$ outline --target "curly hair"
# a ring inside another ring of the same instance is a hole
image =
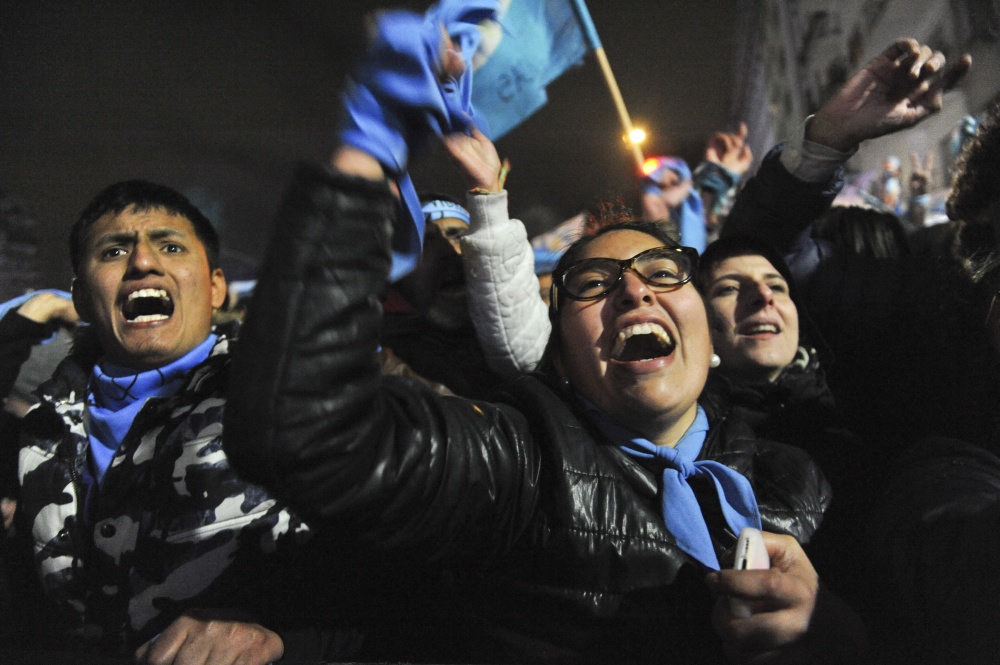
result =
[[[1000,102],[993,105],[986,118],[980,125],[975,137],[969,142],[956,164],[956,174],[950,190],[947,202],[947,209],[950,218],[972,223],[986,222],[985,215],[1000,198],[1000,109]]]
[[[975,284],[981,283],[988,277],[993,280],[1000,266],[1000,243],[993,224],[1000,224],[1000,219],[989,220],[990,211],[1000,199],[1000,103],[995,103],[956,163],[957,171],[948,196],[947,207],[949,218],[960,221],[960,228],[954,239],[951,252],[968,278]]]

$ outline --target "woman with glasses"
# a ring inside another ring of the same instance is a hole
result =
[[[398,202],[388,181],[408,152],[381,148],[410,146],[427,113],[413,107],[414,87],[435,79],[411,74],[449,65],[450,57],[425,63],[427,43],[440,44],[440,27],[432,21],[424,41],[373,51],[345,96],[348,127],[328,166],[301,169],[285,198],[233,365],[225,421],[226,450],[244,473],[293,505],[323,539],[355,556],[329,561],[339,586],[317,580],[317,592],[343,598],[345,611],[367,634],[359,659],[419,662],[710,663],[761,656],[808,659],[814,654],[854,653],[861,648],[848,613],[824,592],[800,545],[814,534],[828,501],[828,485],[810,459],[798,449],[758,440],[741,425],[710,421],[697,402],[713,359],[706,309],[691,280],[696,261],[693,251],[677,246],[654,225],[634,224],[612,228],[572,245],[557,266],[546,372],[519,378],[488,401],[442,396],[404,377],[379,376],[376,355],[381,313],[378,296],[390,276],[391,243]],[[772,567],[768,570],[728,570],[727,553],[744,527],[762,528]],[[414,19],[411,30],[384,30],[374,44],[422,35],[424,22]],[[380,68],[406,80],[400,93]]]
[[[793,448],[757,440],[739,424],[711,423],[697,402],[713,358],[705,307],[692,282],[695,252],[676,246],[652,224],[632,224],[608,229],[571,247],[557,268],[547,373],[523,377],[498,394],[496,403],[442,397],[400,377],[378,377],[374,357],[379,317],[376,295],[386,280],[394,200],[370,155],[345,146],[334,157],[335,170],[303,172],[287,204],[245,330],[227,411],[227,445],[245,470],[295,503],[318,529],[371,549],[380,560],[428,563],[447,571],[447,583],[428,585],[426,569],[367,597],[379,603],[380,628],[370,633],[365,657],[444,662],[723,662],[725,650],[743,655],[814,648],[826,602],[812,568],[799,546],[816,530],[828,499],[826,483],[808,457]],[[775,567],[768,572],[720,571],[739,531],[749,525],[777,534],[765,537]],[[753,600],[755,613],[741,619],[712,595]],[[855,650],[853,640],[838,640],[838,645]]]

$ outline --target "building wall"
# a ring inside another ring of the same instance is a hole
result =
[[[734,78],[744,83],[735,87],[731,113],[734,121],[746,117],[751,131],[751,146],[759,158],[772,143],[785,139],[808,114],[815,112],[844,81],[898,37],[911,36],[941,51],[952,61],[967,51],[973,56],[973,69],[954,92],[947,94],[943,111],[912,130],[866,143],[849,165],[850,170],[865,171],[878,168],[887,154],[901,157],[904,183],[909,174],[909,154],[934,152],[937,184],[944,187],[947,180],[947,142],[964,115],[981,113],[1000,92],[1000,0],[740,0]]]

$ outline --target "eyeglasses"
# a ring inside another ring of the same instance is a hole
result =
[[[631,270],[647,285],[660,288],[676,288],[690,281],[696,268],[698,256],[697,250],[689,247],[670,247],[664,246],[646,250],[626,260],[603,258],[584,259],[568,266],[553,276],[553,288],[562,289],[569,298],[582,301],[599,299],[615,289],[621,281],[626,270]]]

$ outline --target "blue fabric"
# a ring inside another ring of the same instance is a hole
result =
[[[671,217],[679,224],[682,245],[695,248],[700,253],[705,250],[707,242],[704,207],[700,194],[696,188],[692,186],[691,192],[681,205],[676,209],[671,211]],[[685,161],[675,157],[656,157],[660,165],[645,176],[652,181],[646,184],[646,192],[658,195],[661,191],[655,183],[660,182],[664,170],[668,169],[676,173],[682,181],[692,181],[692,172]]]
[[[404,11],[386,11],[378,15],[375,36],[364,59],[345,87],[340,134],[341,141],[374,156],[399,184],[403,206],[393,238],[393,263],[390,279],[395,281],[412,270],[418,261],[424,233],[424,221],[416,191],[406,171],[411,151],[420,149],[432,136],[468,130],[474,123],[472,100],[472,57],[481,39],[477,24],[495,16],[497,0],[443,0],[422,15]],[[466,71],[461,77],[440,82],[438,70],[441,56],[442,24],[466,62]]]
[[[469,212],[465,208],[458,204],[447,200],[433,200],[425,203],[422,207],[422,212],[426,223],[446,218],[462,220],[467,225],[471,223]]]
[[[559,260],[565,252],[565,249],[555,250],[544,248],[533,248],[534,256],[534,271],[536,275],[543,275],[553,272]]]
[[[706,439],[709,428],[708,417],[699,405],[695,421],[674,447],[657,445],[619,426],[592,406],[588,412],[596,426],[623,451],[637,458],[656,460],[664,465],[661,481],[662,512],[665,525],[681,549],[711,569],[718,570],[720,566],[709,531],[696,496],[686,479],[697,474],[711,479],[717,493],[725,520],[735,535],[745,527],[761,528],[761,521],[756,499],[749,481],[745,476],[716,461],[708,460],[696,461]]]
[[[90,459],[94,476],[100,485],[117,449],[129,431],[136,416],[150,397],[166,397],[176,394],[184,385],[190,371],[206,360],[217,341],[217,336],[211,333],[207,339],[182,357],[164,367],[135,374],[132,370],[107,363],[103,366],[95,364],[91,381],[91,391],[88,395],[86,412],[90,445]]]
[[[72,300],[72,293],[56,289],[40,289],[9,300],[0,304],[0,320],[10,311],[18,308],[31,298],[39,293],[46,292],[54,294]],[[49,337],[39,343],[46,344],[54,339],[56,332],[53,332]]]
[[[479,55],[488,58],[476,71],[472,100],[479,114],[480,129],[495,142],[547,103],[546,87],[570,67],[579,64],[586,53],[596,46],[588,46],[581,20],[582,14],[591,31],[593,26],[582,0],[512,0],[506,12],[500,19],[502,36],[493,53]]]

